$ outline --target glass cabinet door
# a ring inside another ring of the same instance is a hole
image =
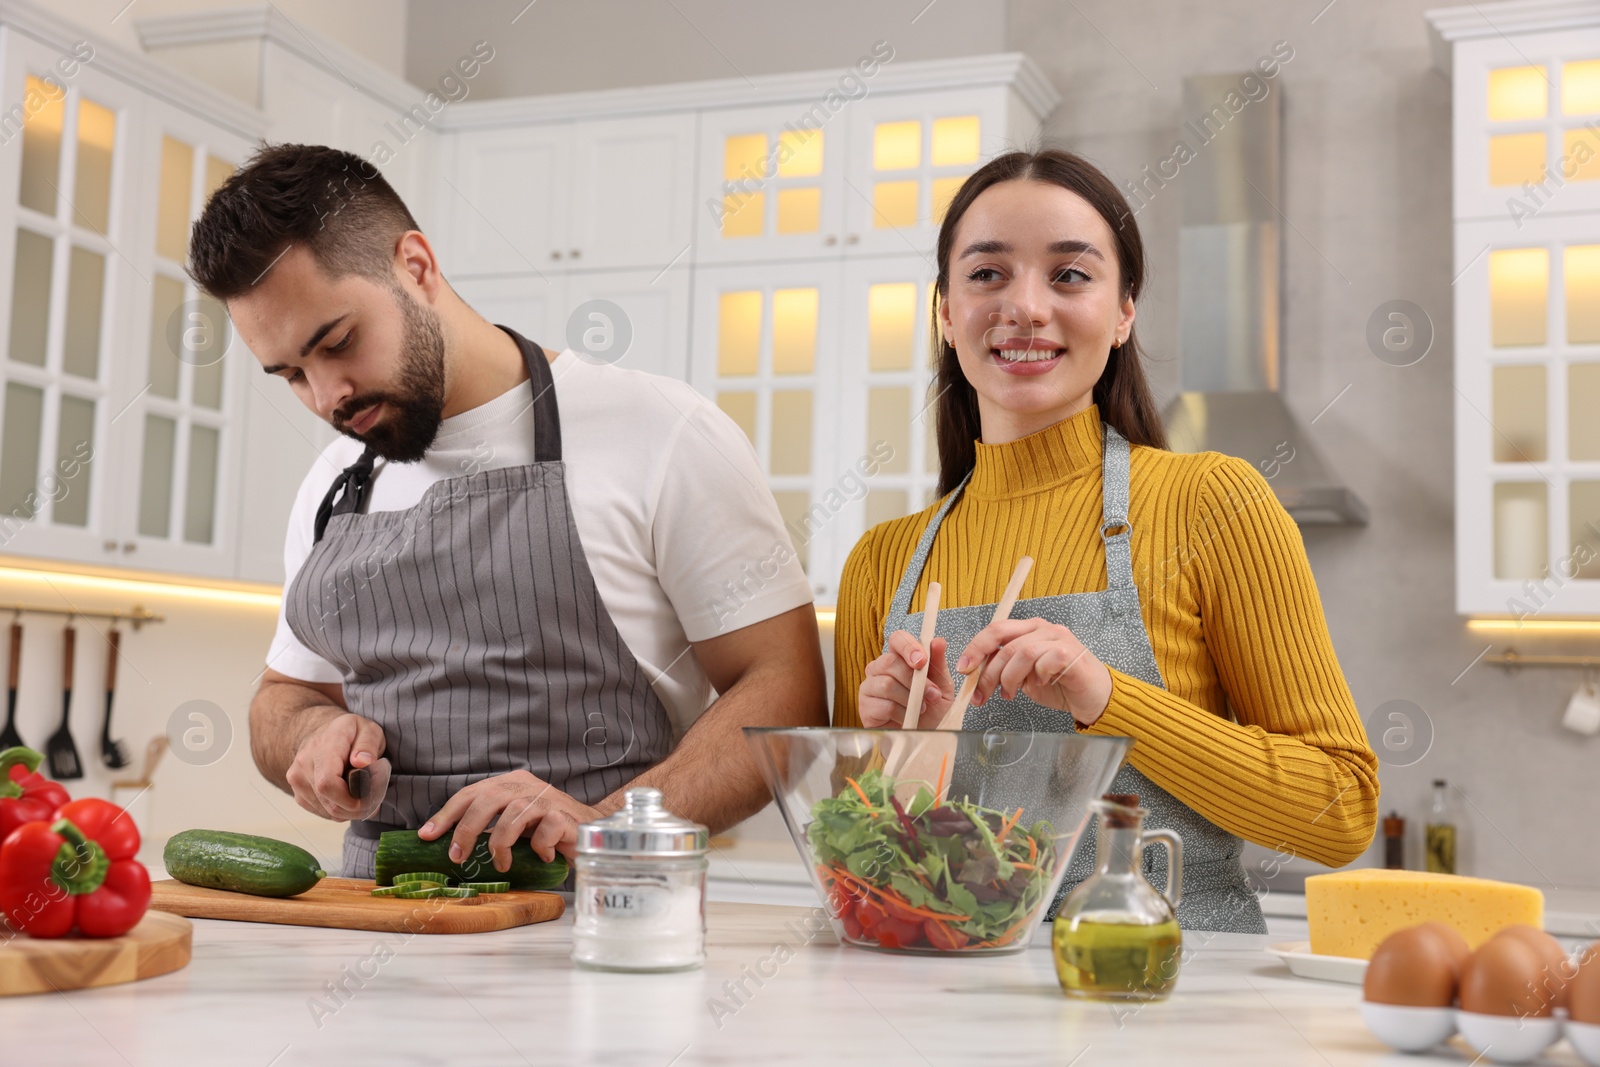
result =
[[[116,452],[105,443],[118,414],[113,401],[118,337],[114,327],[123,295],[135,280],[138,268],[121,253],[131,228],[122,199],[141,101],[124,86],[80,66],[72,78],[63,78],[56,66],[60,56],[36,43],[13,37],[6,52],[4,97],[21,101],[20,128],[8,129],[11,150],[0,165],[0,194],[11,206],[0,262],[6,263],[6,351],[0,369],[0,553],[34,554],[99,561],[111,556],[115,524]]]
[[[234,551],[232,480],[223,473],[234,470],[244,378],[255,366],[255,359],[235,337],[224,306],[197,290],[185,273],[190,229],[211,193],[231,174],[248,149],[240,139],[226,136],[184,112],[151,102],[142,162],[148,201],[138,239],[148,267],[131,315],[128,402],[123,418],[128,451],[121,554],[131,565],[228,575]]]
[[[851,112],[851,143],[845,183],[845,244],[849,252],[933,255],[939,226],[951,199],[969,174],[1007,147],[1003,90],[869,96]]]
[[[843,557],[837,553],[840,531],[853,525],[852,507],[859,497],[841,477],[842,452],[838,438],[838,265],[824,263],[717,268],[700,271],[695,281],[691,383],[733,419],[750,438],[795,548],[821,601],[832,601]]]
[[[695,207],[696,258],[701,263],[787,259],[837,258],[844,246],[844,175],[849,109],[834,113],[823,107],[809,109],[787,105],[703,113],[701,120],[698,186]]]

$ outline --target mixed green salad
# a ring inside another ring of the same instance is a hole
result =
[[[1045,903],[1055,863],[1053,827],[1046,821],[1022,824],[1023,809],[1008,814],[961,800],[938,800],[942,787],[920,787],[908,805],[894,797],[895,782],[873,768],[847,784],[837,796],[816,801],[807,833],[818,874],[849,940],[893,948],[930,948],[944,951],[1003,947],[1017,940]]]

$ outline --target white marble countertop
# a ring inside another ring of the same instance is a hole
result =
[[[1263,950],[1273,936],[1186,933],[1187,960],[1171,1000],[1134,1009],[1068,1001],[1061,995],[1043,935],[1030,950],[1007,957],[952,959],[899,956],[839,946],[829,929],[807,934],[824,921],[820,910],[714,902],[708,906],[708,964],[694,972],[651,975],[597,973],[570,964],[570,915],[552,923],[489,934],[414,936],[195,920],[193,962],[172,975],[116,987],[0,1000],[1,1063],[159,1065],[434,1064],[513,1065],[580,1063],[682,1067],[700,1064],[911,1064],[1100,1065],[1188,1064],[1273,1065],[1418,1064],[1431,1060],[1389,1053],[1365,1030],[1357,1011],[1359,988],[1297,979]],[[1451,1046],[1430,1057],[1432,1062],[1471,1063],[1465,1048]],[[1545,1062],[1578,1063],[1562,1045]]]

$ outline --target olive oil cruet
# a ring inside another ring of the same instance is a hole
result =
[[[1090,1000],[1151,1001],[1167,998],[1176,982],[1181,954],[1181,932],[1173,910],[1181,898],[1182,838],[1170,829],[1143,830],[1142,821],[1149,811],[1139,806],[1136,794],[1110,794],[1089,804],[1099,818],[1095,873],[1083,881],[1064,901],[1054,921],[1052,945],[1057,975],[1068,996]],[[1169,861],[1166,893],[1158,893],[1143,875],[1142,852],[1146,842],[1166,845]]]

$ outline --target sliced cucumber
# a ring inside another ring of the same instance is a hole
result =
[[[462,888],[471,888],[483,893],[492,894],[509,892],[511,887],[509,881],[498,881],[494,882],[468,882],[462,883]]]
[[[426,871],[418,871],[395,875],[392,880],[394,884],[399,884],[419,882],[430,882],[440,886],[447,885],[450,876],[440,872]]]
[[[431,887],[424,889],[405,889],[395,895],[401,899],[429,899],[443,895],[445,890],[439,887]]]
[[[468,887],[441,887],[439,891],[439,895],[444,897],[462,899],[475,897],[480,894],[478,888]]]
[[[403,892],[407,891],[407,887],[403,885],[386,887],[379,887],[372,890],[371,895],[375,897],[394,897],[398,896]]]

